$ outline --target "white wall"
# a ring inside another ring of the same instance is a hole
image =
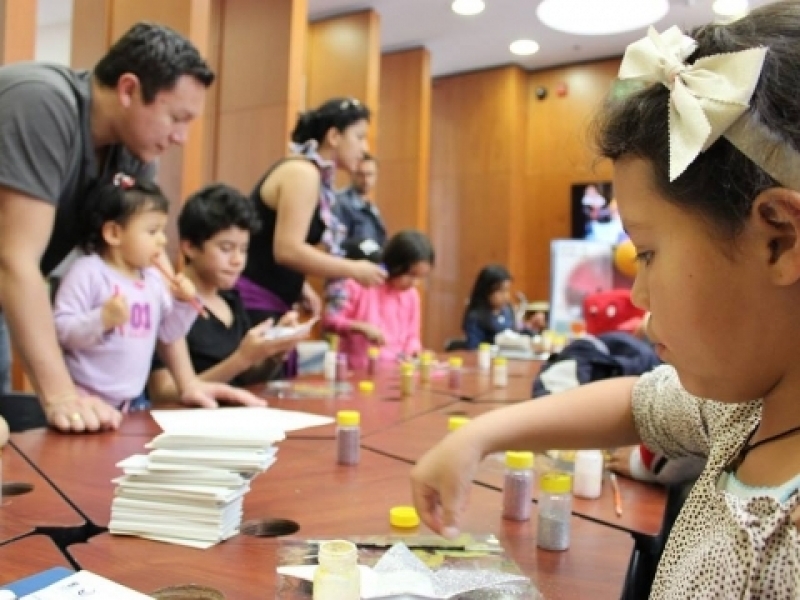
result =
[[[35,60],[40,61],[53,62],[66,65],[70,65],[71,39],[71,22],[62,22],[37,26],[37,33],[35,53]]]

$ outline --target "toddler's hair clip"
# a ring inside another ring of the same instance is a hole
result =
[[[113,179],[113,184],[118,187],[122,188],[124,190],[130,189],[135,186],[135,181],[133,177],[122,172],[118,172]]]

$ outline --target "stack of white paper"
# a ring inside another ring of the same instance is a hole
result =
[[[284,430],[276,427],[254,427],[253,412],[223,410],[226,426],[220,427],[219,421],[211,423],[206,416],[192,419],[193,410],[187,419],[166,418],[167,427],[156,418],[165,430],[145,446],[151,451],[148,455],[134,455],[118,463],[124,475],[114,480],[117,487],[112,506],[109,529],[112,534],[128,535],[202,548],[207,548],[238,533],[242,518],[243,497],[249,491],[251,479],[269,468],[276,461],[277,449],[274,444],[285,438]]]

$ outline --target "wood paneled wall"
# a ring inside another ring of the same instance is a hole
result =
[[[207,113],[209,120],[217,124],[213,156],[208,157],[211,163],[209,178],[224,181],[248,194],[271,164],[286,154],[289,135],[302,108],[305,82],[304,76],[307,35],[307,0],[227,0],[219,3],[219,27],[217,44],[219,80],[215,87],[218,101]]]
[[[306,107],[312,109],[335,97],[355,97],[368,106],[372,112],[373,123],[377,123],[379,115],[380,53],[380,22],[378,14],[371,9],[326,19],[310,23],[308,31],[308,57],[306,71]],[[377,153],[377,128],[373,126],[369,131],[370,148]]]
[[[611,178],[611,164],[596,162],[587,135],[591,118],[614,80],[620,61],[616,59],[525,74],[513,66],[436,79],[433,84],[430,205],[431,235],[440,258],[431,283],[427,340],[432,347],[440,348],[447,338],[461,336],[460,323],[465,302],[478,271],[486,264],[497,262],[508,266],[515,278],[515,289],[523,291],[531,299],[549,299],[550,240],[570,236],[570,187],[572,183]],[[539,100],[535,93],[539,86],[549,90],[545,100]],[[566,94],[558,95],[558,86],[565,85]]]
[[[35,53],[37,17],[37,0],[0,0],[0,65],[21,61],[33,60]]]
[[[430,280],[428,328],[425,341],[430,347],[441,348],[446,338],[459,335],[464,306],[478,267],[491,262],[510,264],[514,262],[520,231],[522,158],[525,148],[526,118],[526,73],[516,65],[439,79],[433,84],[430,207],[429,216],[430,232],[439,259]]]

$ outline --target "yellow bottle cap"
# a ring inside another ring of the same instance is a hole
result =
[[[413,375],[414,373],[414,365],[411,363],[402,363],[401,366],[401,373],[404,375]]]
[[[490,351],[492,346],[490,343],[485,342],[481,343],[478,345],[479,350],[487,351]]]
[[[507,468],[514,469],[531,469],[534,465],[534,456],[532,452],[526,451],[509,451],[505,453],[505,463]]]
[[[390,523],[393,527],[404,528],[413,528],[418,526],[420,522],[419,516],[414,508],[410,506],[395,506],[390,509],[389,515]]]
[[[540,488],[541,492],[561,494],[570,492],[572,484],[572,478],[569,474],[560,472],[549,472],[543,474],[540,479]]]
[[[464,416],[450,416],[448,420],[448,430],[453,431],[461,427],[469,422],[471,418]]]
[[[378,358],[380,354],[380,350],[378,347],[372,346],[368,348],[368,357],[371,358]]]
[[[429,365],[433,363],[434,357],[434,353],[428,350],[422,352],[420,358],[420,362],[423,364]]]
[[[449,364],[451,368],[458,368],[462,367],[463,363],[463,359],[460,357],[450,357],[448,361]]]
[[[496,366],[502,366],[507,364],[507,357],[498,356],[493,359],[493,364]]]
[[[360,424],[360,412],[353,410],[341,410],[337,412],[337,424],[343,426],[352,426]]]
[[[329,338],[330,350],[334,351],[334,352],[338,350],[339,344],[339,339],[338,335],[332,334],[331,334]]]
[[[373,392],[375,387],[373,382],[365,380],[358,383],[358,387],[359,391],[365,393],[369,393]]]

